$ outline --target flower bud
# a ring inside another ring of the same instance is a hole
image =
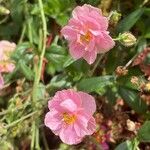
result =
[[[112,14],[111,18],[110,19],[110,24],[114,26],[116,26],[121,17],[121,14],[116,11],[115,10]]]
[[[146,82],[145,89],[146,91],[150,92],[150,82],[148,82],[147,84]]]
[[[124,67],[122,66],[118,66],[115,71],[116,75],[119,76],[124,76],[128,74],[128,70]]]
[[[119,36],[120,41],[123,45],[128,47],[134,45],[136,43],[136,39],[134,35],[129,32],[126,32],[120,35]]]
[[[127,123],[127,129],[130,131],[135,131],[136,127],[134,122],[128,119],[126,123]]]
[[[132,76],[131,79],[131,83],[135,85],[139,85],[139,78],[136,76]]]
[[[2,6],[0,6],[0,15],[8,15],[10,12],[8,9]]]

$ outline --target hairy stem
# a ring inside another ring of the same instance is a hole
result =
[[[40,36],[42,43],[42,45],[40,41],[39,43],[39,46],[37,47],[41,48],[41,53],[39,59],[39,63],[35,63],[34,67],[35,73],[35,75],[33,87],[33,91],[32,96],[33,104],[35,104],[37,100],[37,93],[38,87],[40,80],[42,68],[42,65],[45,53],[46,45],[46,39],[47,29],[46,20],[43,7],[43,3],[42,0],[38,0],[38,4],[40,9],[41,18],[42,22],[42,29],[43,33],[42,37],[40,34]],[[39,144],[37,143],[39,139],[39,130],[37,125],[36,127],[37,120],[35,120],[32,125],[32,134],[31,149],[37,148],[35,149],[40,149]]]

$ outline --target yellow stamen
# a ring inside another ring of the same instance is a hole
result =
[[[82,42],[86,42],[89,43],[92,37],[92,35],[88,30],[88,33],[87,31],[85,35],[81,35],[80,38],[81,43]]]
[[[75,122],[76,118],[76,116],[75,115],[71,115],[67,113],[63,113],[63,121],[67,124],[71,124]]]

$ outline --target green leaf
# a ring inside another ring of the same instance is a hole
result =
[[[98,91],[104,88],[109,85],[113,85],[112,84],[114,81],[114,76],[112,76],[106,75],[108,76],[95,77],[84,79],[80,81],[77,85],[77,87],[78,89],[83,91],[90,92]]]
[[[50,62],[50,64],[49,62],[46,66],[46,70],[48,74],[53,75],[55,74],[56,70],[54,65]]]
[[[144,126],[143,124],[138,133],[138,137],[141,142],[150,142],[150,121],[146,121],[144,124]]]
[[[127,141],[124,142],[118,145],[115,149],[116,150],[133,150],[133,146],[134,146],[132,142],[127,140]]]
[[[128,105],[138,113],[145,113],[147,111],[147,107],[146,103],[142,100],[140,98],[137,92],[134,91],[134,90],[123,87],[120,86],[118,91],[120,95]]]
[[[28,80],[32,80],[34,75],[32,70],[22,61],[20,59],[19,63],[18,61],[20,69],[23,74]]]
[[[57,20],[56,20],[58,24],[62,26],[66,25],[69,19],[69,15],[68,17],[67,13],[61,13],[57,16]]]
[[[66,61],[63,66],[65,68],[72,64],[72,63],[76,61],[71,57],[69,55],[67,59],[66,60]]]
[[[66,76],[61,75],[57,75],[55,76],[51,79],[50,86],[50,87],[61,88],[65,88],[70,86],[71,84],[71,83],[67,81]]]
[[[45,85],[44,85],[40,83],[38,86],[37,90],[37,94],[36,97],[37,95],[37,100],[43,100],[45,96],[46,89]]]
[[[118,34],[120,32],[129,31],[134,25],[142,15],[144,11],[144,8],[140,8],[136,10],[123,19],[123,20],[118,24],[117,29]]]
[[[105,96],[107,97],[108,101],[111,105],[115,105],[116,103],[117,96],[116,95],[116,91],[115,91],[117,89],[110,87],[112,88],[108,87],[106,91]],[[115,89],[115,90],[114,90],[114,89]]]
[[[47,50],[45,55],[47,60],[48,60],[51,66],[52,63],[53,67],[52,69],[51,67],[49,71],[47,70],[48,72],[50,71],[51,73],[55,73],[55,71],[59,71],[63,70],[63,66],[67,58],[67,53],[65,47],[63,47],[59,45],[56,44],[58,43],[52,43],[51,45]],[[50,68],[46,68],[48,69]]]

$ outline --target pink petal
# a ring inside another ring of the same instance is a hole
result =
[[[75,131],[78,136],[81,137],[83,137],[88,134],[87,133],[86,127],[83,127],[85,126],[80,123],[79,125],[79,123],[75,123],[74,126]]]
[[[76,18],[74,19],[79,20],[86,24],[87,24],[88,28],[94,29],[97,28],[101,30],[107,30],[108,26],[108,21],[106,17],[102,16],[101,10],[97,8],[90,5],[85,4],[85,6],[84,4],[81,8],[81,6],[77,6],[73,11],[72,16],[73,14],[73,18]]]
[[[92,132],[94,132],[96,128],[96,124],[94,119],[91,115],[91,114],[88,113],[82,110],[83,111],[79,111],[77,117],[77,119],[74,125],[74,128],[78,136],[83,137],[86,135],[90,135],[94,133]]]
[[[94,37],[89,43],[86,48],[85,50],[89,52],[91,52],[95,51],[95,44]]]
[[[5,50],[8,51],[14,51],[16,47],[16,44],[14,43],[12,43],[8,41],[3,40],[1,41],[0,42],[0,48],[2,48],[5,52]]]
[[[62,28],[61,32],[66,39],[72,41],[77,39],[77,31],[74,30],[76,29],[74,29],[69,26],[66,26]]]
[[[96,130],[96,123],[94,118],[92,116],[90,120],[89,120],[87,129],[88,131],[87,135],[89,135],[93,134]]]
[[[78,20],[74,18],[71,18],[68,23],[68,27],[69,26],[73,28],[77,31],[80,31],[81,27],[82,29],[82,25],[81,21]]]
[[[77,110],[77,106],[74,102],[74,101],[70,99],[66,99],[66,100],[60,103],[60,105],[64,110],[68,111],[73,112]]]
[[[0,73],[0,89],[2,89],[4,85],[4,81],[2,75]]]
[[[109,145],[105,142],[104,142],[100,144],[103,149],[104,150],[109,150]]]
[[[96,110],[96,105],[94,97],[88,94],[83,92],[79,92],[79,94],[82,100],[82,106],[86,112],[91,114],[92,116],[93,114]]]
[[[82,15],[89,15],[90,13],[95,14],[93,13],[97,14],[102,15],[101,10],[97,8],[90,5],[84,4],[86,5],[81,6],[77,6],[73,11],[72,14],[73,18],[79,19],[79,16]]]
[[[7,62],[9,63],[5,62],[5,64],[1,63],[0,66],[0,72],[6,72],[4,73],[13,72],[14,68],[15,70],[15,65],[12,63],[11,63]]]
[[[53,100],[49,100],[48,105],[48,106],[50,110],[55,109],[59,110],[61,113],[64,109],[60,106],[61,102],[65,102],[64,101],[69,99],[72,100],[73,103],[77,105],[77,107],[80,107],[81,105],[81,101],[80,97],[77,92],[71,89],[66,90],[58,91],[57,91],[55,95],[52,99]]]
[[[71,56],[75,59],[79,59],[79,58],[83,57],[84,53],[85,55],[85,50],[84,46],[77,42],[72,42],[69,44],[69,48]]]
[[[85,4],[82,6],[90,11],[88,12],[96,12],[101,15],[102,15],[102,13],[100,9],[87,4]]]
[[[97,35],[96,41],[97,45],[98,53],[103,53],[108,51],[114,47],[115,43],[112,38],[108,35],[108,32],[102,32],[102,34],[98,36]]]
[[[61,130],[59,135],[61,140],[65,143],[71,145],[80,143],[82,140],[82,138],[78,136],[77,135],[73,127],[73,125],[69,125],[71,126],[67,126],[66,128],[62,128],[62,130]]]
[[[81,110],[80,114],[77,115],[77,119],[74,125],[74,128],[76,132],[79,137],[83,137],[88,134],[87,125],[88,127],[88,122],[90,118],[90,116],[85,113],[82,111]]]
[[[44,120],[45,125],[51,129],[52,130],[57,130],[61,128],[62,123],[61,119],[62,121],[62,118],[57,111],[51,111],[47,113]]]
[[[8,72],[13,72],[14,68],[15,70],[15,65],[12,63],[11,62],[8,66]]]
[[[96,59],[97,53],[95,49],[94,51],[90,52],[86,52],[84,56],[83,57],[87,62],[88,64],[92,64]]]

